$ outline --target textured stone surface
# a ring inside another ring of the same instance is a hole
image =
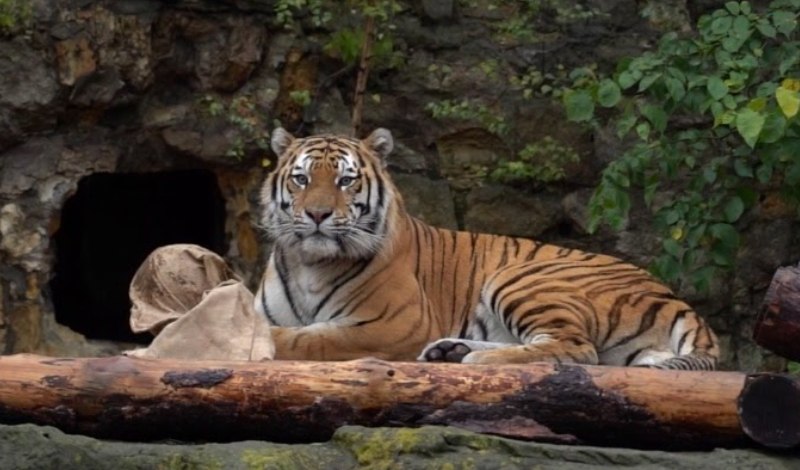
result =
[[[558,224],[562,216],[557,203],[546,195],[524,195],[510,188],[502,186],[487,186],[474,189],[469,193],[467,200],[467,211],[464,218],[465,228],[470,231],[487,233],[504,234],[530,238],[535,238]]]
[[[394,173],[393,178],[405,200],[407,212],[434,226],[451,229],[458,229],[454,205],[450,189],[446,181],[442,180],[432,180],[423,176]]]
[[[330,442],[321,444],[290,445],[251,441],[223,444],[183,445],[119,443],[99,441],[81,436],[67,435],[53,428],[28,425],[0,426],[0,468],[19,470],[60,469],[126,470],[130,469],[199,470],[270,470],[289,469],[318,470],[357,469],[521,469],[554,468],[566,470],[584,470],[605,468],[707,470],[761,470],[790,470],[800,465],[800,457],[790,454],[773,454],[752,450],[716,450],[709,452],[674,453],[517,442],[501,438],[479,435],[456,429],[431,427],[416,429],[369,429],[357,427],[341,427]]]
[[[435,21],[439,21],[452,19],[455,12],[454,9],[454,1],[450,0],[422,0],[423,9],[425,16]]]

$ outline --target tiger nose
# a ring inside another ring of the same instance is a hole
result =
[[[314,209],[306,209],[305,211],[307,215],[319,225],[327,218],[331,216],[334,210],[327,208],[318,209]]]

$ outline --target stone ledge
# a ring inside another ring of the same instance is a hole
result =
[[[800,468],[800,454],[773,454],[752,450],[716,450],[709,452],[672,453],[667,452],[529,443],[476,434],[452,428],[428,427],[418,429],[388,428],[371,429],[351,426],[340,428],[329,443],[293,445],[251,441],[222,444],[118,443],[65,434],[53,427],[39,427],[25,424],[16,426],[0,425],[0,470],[53,469],[65,470],[89,468],[98,470],[157,469],[161,470],[312,469],[439,469],[443,470],[476,469],[557,468],[561,470],[582,470],[619,467],[638,469],[729,470],[781,469]]]

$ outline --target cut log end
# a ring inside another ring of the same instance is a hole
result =
[[[758,443],[771,448],[780,449],[794,448],[800,444],[800,378],[783,375],[768,374],[749,378],[740,396],[738,405],[740,421],[745,434]]]
[[[757,344],[781,356],[791,360],[800,361],[800,266],[781,268],[776,271],[759,312],[753,332],[753,338]]]

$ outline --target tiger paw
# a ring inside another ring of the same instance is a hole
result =
[[[440,339],[426,346],[418,358],[419,361],[434,362],[440,362],[461,363],[466,355],[472,352],[471,348],[463,342],[455,339]]]

